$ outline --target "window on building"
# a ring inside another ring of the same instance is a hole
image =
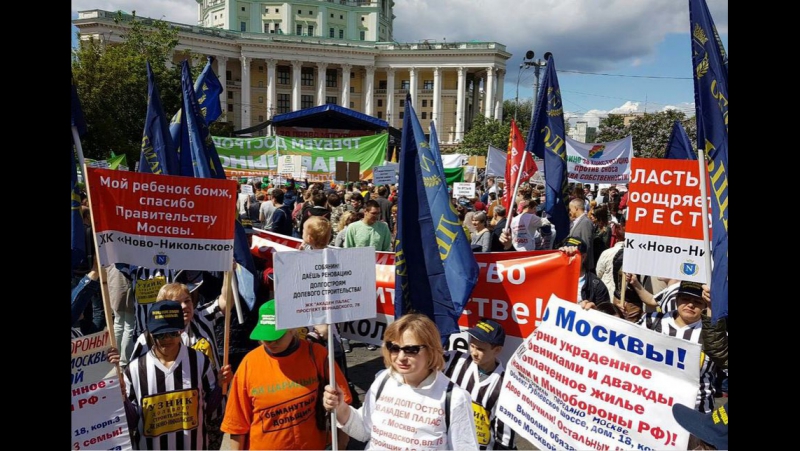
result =
[[[278,114],[282,114],[290,112],[290,94],[278,94]]]
[[[302,25],[296,25],[296,35],[302,35]]]
[[[423,85],[423,89],[428,90],[432,90],[433,88],[433,80],[424,80]]]
[[[330,15],[331,18],[334,18],[334,14],[332,12]]]
[[[245,7],[241,7],[241,11],[244,12],[245,12]]]
[[[340,20],[343,20],[343,15],[338,16],[340,17]]]
[[[399,119],[402,119],[400,120],[404,119],[404,111],[400,111],[399,114]]]
[[[383,117],[383,113],[382,111],[378,111],[377,113],[377,117],[380,119],[384,118]]]
[[[378,89],[387,89],[387,81],[385,80],[380,80]]]
[[[312,25],[308,25],[307,30],[309,36],[314,36],[314,26]]]
[[[259,80],[258,82],[258,86],[259,88],[263,88],[263,81]]]
[[[301,15],[302,14],[302,10],[298,10],[298,15]]]
[[[267,7],[265,7],[265,13],[269,14],[267,13],[269,13],[269,8]]]
[[[226,79],[228,80],[232,79],[232,72],[228,70],[226,70]]]
[[[421,119],[427,119],[427,112],[421,112]]]
[[[427,107],[428,105],[428,101],[427,99],[423,99],[422,102],[422,107]]]
[[[301,86],[314,86],[314,73],[313,68],[301,68]]]
[[[349,104],[349,108],[352,109],[354,109],[354,102],[350,102]]]
[[[308,13],[308,15],[313,15],[313,11],[310,10]]]
[[[365,17],[363,15],[361,18],[362,23],[363,22],[365,21]]]
[[[263,96],[259,96],[258,98],[258,102],[259,104],[263,104]]]
[[[310,108],[314,106],[314,96],[312,95],[301,95],[301,108],[303,109]]]
[[[349,87],[349,92],[352,93],[356,92],[354,91],[354,87],[352,86]]]
[[[335,96],[326,96],[326,104],[332,104],[336,105],[338,103],[337,101],[337,97]]]
[[[259,115],[258,118],[259,122],[264,122],[264,117],[263,115]]]
[[[326,87],[337,87],[337,80],[338,76],[337,71],[336,69],[327,69],[326,72]]]
[[[399,101],[399,105],[402,109],[404,106],[404,99],[400,99]]]
[[[270,25],[269,23],[265,23],[264,26],[264,33],[270,33],[273,31],[271,30],[270,29]]]
[[[335,29],[331,27],[330,29],[329,27],[329,37],[331,38],[335,38]]]
[[[240,31],[242,32],[246,32],[246,22],[242,21],[241,23],[240,21]]]
[[[410,81],[408,80],[401,80],[401,89],[405,89],[406,90],[410,89]]]
[[[275,29],[274,33],[277,34],[281,34],[280,24],[275,24]]]
[[[344,30],[340,29],[339,32],[339,39],[344,39]]]
[[[263,74],[264,68],[262,65],[259,65],[258,68],[258,72],[262,72]]]
[[[227,110],[228,112],[232,112],[234,111],[234,107],[233,104],[228,104],[227,106]]]
[[[383,105],[383,99],[377,99],[377,105],[378,107],[382,107]]]
[[[278,84],[289,85],[290,71],[288,66],[277,66],[277,72]]]
[[[277,7],[275,10],[275,13],[279,13],[279,9]]]
[[[232,100],[233,98],[233,92],[228,91],[227,94],[227,99],[228,99]]]

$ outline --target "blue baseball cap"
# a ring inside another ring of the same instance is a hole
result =
[[[170,332],[183,331],[184,327],[183,313],[181,304],[173,300],[164,300],[153,303],[148,312],[146,322],[147,329],[152,335],[156,335]]]
[[[680,404],[674,404],[672,407],[673,416],[680,426],[698,438],[720,450],[728,450],[728,405],[727,401],[724,405],[717,408],[709,414],[705,414],[694,409]]]
[[[483,318],[473,327],[467,330],[469,335],[478,340],[495,346],[503,346],[505,341],[506,335],[502,326],[494,320]]]

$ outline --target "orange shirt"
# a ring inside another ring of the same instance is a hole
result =
[[[324,449],[330,438],[330,434],[317,428],[314,414],[318,385],[318,374],[327,374],[327,349],[315,344],[313,348],[317,369],[313,366],[308,347],[312,344],[301,339],[299,348],[290,355],[282,357],[270,356],[262,345],[251,351],[243,359],[233,378],[221,430],[234,435],[249,434],[249,449],[272,450],[305,449]],[[335,369],[336,384],[344,394],[345,402],[350,404],[352,400],[347,382],[337,364]]]

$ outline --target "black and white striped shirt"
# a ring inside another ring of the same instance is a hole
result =
[[[489,415],[488,420],[491,433],[487,444],[482,444],[479,436],[480,450],[505,449],[513,448],[515,437],[514,431],[496,418],[497,403],[499,396],[505,371],[502,363],[498,362],[495,370],[481,381],[478,365],[472,359],[468,352],[454,351],[445,351],[445,375],[457,384],[469,392],[473,403],[483,408]],[[476,429],[480,434],[480,429],[476,423]],[[477,409],[474,404],[472,409]]]
[[[674,310],[666,313],[655,312],[642,316],[637,324],[660,333],[695,343],[702,344],[701,336],[702,326],[702,319],[680,328],[675,322],[678,312]],[[714,384],[716,376],[716,367],[713,362],[705,353],[701,351],[701,359],[699,379],[699,387],[695,407],[699,412],[710,413],[714,408]]]
[[[204,428],[205,398],[216,386],[216,376],[209,360],[201,353],[182,345],[177,358],[169,368],[165,367],[151,351],[131,361],[124,374],[128,399],[136,406],[139,414],[138,430],[139,434],[138,449],[157,450],[194,450],[207,449]]]
[[[677,309],[677,293],[680,286],[680,282],[668,286],[658,293],[654,295],[654,300],[658,303],[659,311],[664,312],[670,312]]]

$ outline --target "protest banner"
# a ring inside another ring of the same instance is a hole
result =
[[[461,333],[450,335],[448,349],[468,350],[468,336],[465,331],[484,317],[494,319],[503,326],[507,336],[506,343],[500,356],[501,361],[506,362],[524,338],[534,331],[542,317],[551,294],[577,303],[577,286],[579,274],[579,257],[569,257],[559,251],[526,251],[509,253],[500,252],[474,254],[480,269],[478,281],[459,320]],[[381,345],[385,328],[394,321],[395,254],[390,252],[375,252],[376,316],[342,323],[340,330],[342,337],[352,339],[369,344]],[[302,240],[256,229],[256,233],[253,237],[252,252],[256,256],[274,249],[279,252],[289,249],[299,249],[302,245]]]
[[[93,224],[100,265],[124,263],[153,268],[168,268],[215,271],[230,271],[233,256],[236,180],[197,178],[126,172],[104,169],[87,168],[87,187],[92,210]]]
[[[697,395],[701,352],[698,344],[652,331],[619,318],[594,310],[587,310],[553,295],[540,325],[518,348],[506,366],[506,374],[498,402],[497,417],[539,449],[686,449],[689,435],[673,418],[671,406],[676,403],[693,406]]]
[[[299,171],[302,164],[302,157],[299,155],[281,155],[279,158],[278,173],[283,174],[293,174]]]
[[[628,136],[623,139],[601,143],[584,143],[565,137],[566,145],[568,178],[569,182],[590,183],[628,183],[630,179],[630,161],[633,156],[632,141],[632,136]]]
[[[379,166],[373,167],[373,185],[392,185],[397,183],[397,165],[393,165],[389,166],[388,165],[384,166]]]
[[[475,197],[475,184],[470,182],[457,182],[453,184],[453,198],[464,197],[471,198]]]
[[[334,180],[337,160],[360,163],[360,174],[353,175],[359,180],[372,178],[372,168],[383,163],[388,142],[388,132],[376,135],[336,138],[309,138],[278,136],[251,138],[212,137],[225,173],[229,176],[240,176],[245,175],[274,177],[279,174],[278,156],[301,156],[301,165],[306,168],[309,181],[327,181]],[[302,172],[297,168],[292,174]]]
[[[629,185],[628,208],[623,265],[623,271],[638,274],[643,274],[704,283],[708,283],[707,276],[702,224],[702,202],[699,184],[699,169],[696,160],[634,158],[632,163],[633,177]]]
[[[72,449],[126,450],[132,449],[120,385],[115,366],[108,362],[106,355],[111,345],[107,330],[93,334],[72,339],[71,375],[72,383],[71,387],[72,399],[71,409]]]
[[[369,247],[343,249],[333,248],[300,252],[279,252],[274,255],[276,314],[276,326],[280,329],[303,327],[314,324],[329,324],[374,317],[376,313],[375,293],[374,248]]]

